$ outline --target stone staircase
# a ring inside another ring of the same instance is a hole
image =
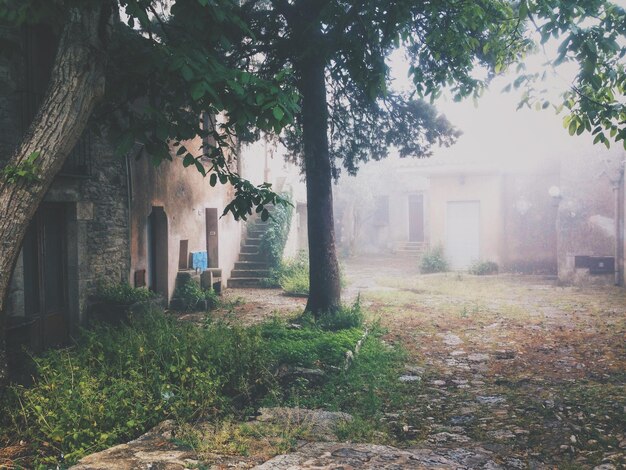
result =
[[[404,242],[399,244],[394,253],[399,256],[408,257],[420,258],[424,254],[428,248],[427,242]]]
[[[230,278],[227,283],[229,288],[240,288],[261,287],[261,280],[269,276],[269,268],[265,254],[261,253],[259,249],[261,238],[268,226],[268,222],[262,222],[260,218],[256,218],[248,223],[248,229],[246,238],[242,242],[238,261],[236,262]]]

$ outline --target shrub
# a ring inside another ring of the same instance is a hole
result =
[[[263,280],[264,287],[280,287],[287,293],[291,295],[297,295],[306,296],[309,292],[309,267],[307,254],[304,252],[300,252],[297,257],[285,260],[279,262],[278,266],[271,269],[269,277]]]
[[[271,216],[268,220],[268,226],[262,236],[260,244],[260,252],[266,254],[269,265],[273,268],[279,268],[290,230],[293,211],[293,207],[290,195],[285,192],[280,195],[290,203],[285,205],[280,204],[274,207]]]
[[[97,295],[96,294],[97,299],[107,303],[126,305],[131,305],[140,302],[150,301],[158,295],[144,287],[140,288],[135,288],[126,283],[120,283],[118,284],[108,284],[101,287]]]
[[[117,324],[128,320],[128,316],[131,309],[138,304],[155,301],[160,297],[157,294],[145,288],[135,288],[126,283],[121,283],[117,284],[105,284],[100,286],[98,292],[94,297],[95,302],[90,305],[88,317],[90,321],[107,322],[113,324]]]
[[[211,289],[203,289],[197,282],[192,279],[188,279],[187,281],[177,287],[173,296],[178,303],[177,308],[183,311],[191,311],[199,309],[203,309],[210,310],[216,308],[220,303],[218,295]]]
[[[499,270],[499,267],[497,263],[490,261],[482,261],[484,262],[477,261],[470,266],[468,270],[469,274],[480,275],[484,275],[497,274]]]
[[[423,273],[430,273],[445,272],[449,270],[449,266],[448,262],[445,257],[443,249],[441,246],[437,246],[426,251],[422,257],[420,263],[420,271]]]

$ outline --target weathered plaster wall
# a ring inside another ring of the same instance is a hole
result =
[[[502,267],[505,271],[528,273],[557,274],[557,251],[556,220],[558,204],[548,193],[549,188],[559,184],[558,168],[548,168],[542,172],[527,172],[503,175],[503,215],[504,219],[503,244],[506,248],[502,252]]]
[[[154,207],[163,207],[168,219],[168,301],[174,292],[179,263],[180,240],[188,240],[188,252],[207,251],[205,208],[217,208],[217,214],[221,215],[225,206],[234,196],[232,187],[218,184],[214,187],[210,187],[208,179],[203,177],[194,167],[183,167],[181,158],[175,157],[173,162],[164,162],[157,167],[152,166],[148,158],[143,157],[132,162],[131,172],[132,178],[132,206],[131,234],[132,272],[139,270],[146,270],[146,280],[149,280],[148,263],[148,218]],[[230,214],[219,219],[218,227],[219,245],[219,256],[218,265],[223,271],[223,277],[228,278],[238,256],[241,239],[241,226]]]
[[[611,274],[603,279],[574,270],[574,256],[580,255],[599,256],[615,256],[615,197],[613,186],[617,180],[620,163],[626,156],[623,150],[617,148],[609,152],[595,147],[577,154],[563,155],[561,162],[561,178],[560,182],[561,196],[558,213],[558,257],[559,279],[564,282],[585,283],[598,281],[612,284],[613,280]]]

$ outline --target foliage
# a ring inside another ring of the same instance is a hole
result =
[[[427,250],[420,259],[420,271],[423,273],[430,273],[445,272],[449,270],[449,264],[445,256],[444,251],[442,246],[437,246]]]
[[[194,279],[189,279],[176,288],[173,298],[180,302],[182,311],[192,311],[200,308],[210,310],[214,309],[219,305],[220,301],[218,296],[213,289],[203,289]]]
[[[133,438],[164,419],[171,418],[181,421],[205,419],[228,419],[249,414],[259,403],[278,400],[282,395],[275,378],[282,367],[321,367],[334,377],[343,365],[345,352],[352,349],[364,332],[358,327],[332,331],[303,323],[300,328],[292,328],[283,320],[277,319],[257,326],[246,328],[221,322],[207,322],[204,328],[178,321],[147,305],[143,312],[134,312],[128,322],[117,327],[101,324],[81,332],[74,346],[63,350],[52,350],[34,359],[36,370],[33,386],[14,385],[9,391],[10,397],[2,404],[8,413],[0,418],[0,439],[17,438],[32,442],[48,442],[47,447],[39,449],[43,455],[40,463],[69,465],[86,454]],[[59,461],[63,454],[66,462]]]
[[[83,455],[130,439],[166,418],[186,419],[211,416],[231,412],[237,407],[248,404],[273,386],[273,380],[268,368],[266,349],[258,330],[245,330],[216,323],[203,330],[190,325],[176,322],[159,311],[147,310],[144,315],[132,317],[130,324],[115,328],[102,324],[89,331],[83,331],[74,348],[62,350],[53,350],[36,359],[37,376],[32,387],[13,386],[13,403],[7,405],[14,431],[27,440],[49,442],[55,458],[63,454],[69,464]]]
[[[118,153],[147,157],[155,164],[165,161],[178,161],[186,167],[190,165],[209,178],[209,185],[230,183],[234,189],[234,198],[223,211],[243,220],[258,206],[263,214],[265,206],[285,203],[271,189],[269,184],[254,185],[236,173],[232,156],[236,149],[235,134],[240,139],[254,131],[277,132],[292,119],[298,107],[295,91],[285,84],[286,70],[262,77],[253,70],[241,67],[242,56],[236,52],[235,44],[253,42],[252,32],[241,17],[238,5],[230,0],[204,1],[174,1],[165,6],[158,0],[107,0],[106,5],[113,10],[124,10],[126,23],[115,22],[107,49],[98,53],[106,57],[106,94],[104,102],[95,112],[96,120],[105,127],[116,144]],[[58,33],[68,23],[68,18],[94,7],[94,2],[49,2],[42,0],[2,0],[0,4],[0,25],[12,28],[44,23]],[[8,56],[20,47],[10,35],[3,35],[0,41],[0,54]],[[201,149],[193,140],[194,136],[200,136],[204,143]],[[137,143],[141,145],[142,152],[135,151]]]
[[[292,220],[293,208],[289,194],[281,194],[281,196],[289,204],[279,205],[274,208],[268,221],[268,225],[262,236],[259,250],[266,255],[270,267],[274,269],[279,267],[281,262],[285,246],[287,242]]]
[[[121,283],[117,284],[108,284],[101,287],[97,295],[98,299],[111,304],[131,305],[140,302],[148,301],[156,297],[155,293],[146,288],[135,288],[126,283]]]
[[[557,54],[551,61],[553,68],[562,64],[576,62],[579,66],[577,75],[558,103],[550,102],[540,82],[548,76],[547,72],[532,74],[520,73],[512,85],[518,87],[525,85],[525,93],[520,106],[534,106],[538,109],[553,109],[560,113],[563,109],[568,112],[563,122],[571,135],[589,132],[594,136],[593,143],[604,143],[608,149],[611,140],[621,141],[626,149],[626,66],[624,60],[626,53],[626,13],[624,9],[608,1],[599,0],[580,2],[570,0],[557,2],[542,0],[522,0],[519,7],[520,19],[529,19],[533,28],[541,37],[540,42],[542,47],[555,38],[559,43]]]
[[[278,284],[287,294],[306,296],[309,292],[309,265],[307,257],[305,253],[301,252],[298,257],[281,262],[278,272]]]
[[[499,267],[497,263],[490,261],[477,261],[468,268],[468,273],[476,275],[484,275],[497,274],[499,270]]]
[[[37,167],[36,162],[40,155],[40,152],[32,152],[20,165],[14,165],[8,164],[0,171],[0,175],[10,184],[14,184],[20,181],[31,182],[35,182],[39,180],[37,173]]]
[[[275,404],[308,408],[347,412],[353,415],[355,421],[344,425],[338,430],[340,439],[364,442],[380,442],[382,437],[383,442],[389,441],[384,432],[390,431],[383,420],[384,413],[398,411],[414,400],[416,383],[402,383],[397,380],[402,373],[406,354],[402,349],[391,347],[382,340],[383,330],[375,324],[352,365],[347,371],[330,373],[327,380],[318,387],[306,382],[293,384],[278,397],[268,396],[265,405]]]
[[[359,296],[355,302],[350,306],[343,306],[337,311],[330,314],[321,314],[316,317],[306,311],[299,319],[303,324],[312,325],[327,331],[335,331],[345,329],[362,327],[364,322],[364,315],[361,306]]]

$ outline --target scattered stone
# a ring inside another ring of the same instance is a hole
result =
[[[465,435],[455,433],[443,432],[439,432],[441,433],[434,434],[428,437],[428,441],[429,441],[435,444],[441,444],[451,442],[462,443],[466,443],[472,441],[469,437]]]
[[[475,416],[471,415],[459,415],[455,416],[452,416],[449,421],[453,426],[464,426],[470,424],[474,421],[475,421]]]
[[[608,463],[603,463],[603,464],[596,466],[595,466],[593,470],[616,470],[616,466],[612,464]]]
[[[167,470],[181,470],[199,465],[197,457],[193,451],[180,448],[170,441],[175,424],[171,419],[163,422],[145,434],[134,440],[85,457],[70,469],[75,470],[107,470],[113,468],[121,470],[129,470],[141,468],[155,468]]]
[[[468,383],[468,380],[460,379],[454,379],[456,380],[452,380],[452,382],[458,385],[463,385]]]
[[[425,468],[456,469],[464,467],[460,462],[446,457],[439,452],[429,449],[412,449],[402,450],[389,446],[365,444],[317,443],[308,443],[299,448],[296,452],[284,455],[280,455],[254,468],[258,470],[325,469],[390,469],[421,469]]]
[[[489,355],[488,354],[480,353],[474,353],[467,356],[467,359],[473,362],[484,362],[488,360],[489,359]]]
[[[259,409],[260,415],[255,419],[260,422],[270,422],[284,427],[303,426],[307,431],[311,438],[324,441],[336,439],[335,430],[339,425],[352,421],[352,416],[343,412],[331,412],[323,410],[312,410],[301,408],[276,407],[274,408],[263,408]]]
[[[450,353],[451,356],[457,356],[464,355],[467,353],[463,350],[455,350]]]
[[[442,380],[435,380],[431,382],[431,383],[436,386],[445,386],[446,384],[446,382]]]
[[[496,431],[491,431],[487,434],[494,439],[499,440],[504,440],[511,439],[516,437],[514,433],[508,430],[494,430]]]
[[[463,340],[458,336],[448,332],[443,337],[443,343],[449,346],[455,346],[463,343]]]
[[[577,443],[577,439],[575,435],[571,435],[570,437],[570,441],[572,444],[576,444]]]
[[[411,365],[405,365],[404,367],[407,372],[413,375],[423,375],[425,371],[425,368],[423,367]]]
[[[408,382],[417,382],[421,381],[421,377],[420,376],[412,375],[403,375],[399,377],[399,381],[407,383]]]
[[[479,403],[484,404],[490,405],[502,403],[506,401],[505,398],[497,396],[477,396],[476,399]]]
[[[506,360],[515,358],[516,354],[515,351],[509,350],[503,350],[499,351],[496,351],[494,355],[495,358],[499,360]]]

